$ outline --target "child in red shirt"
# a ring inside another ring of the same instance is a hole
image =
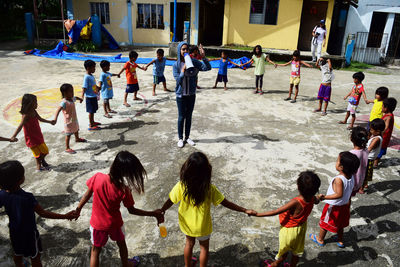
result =
[[[257,217],[273,216],[279,214],[279,217],[281,228],[279,235],[279,251],[276,257],[276,261],[270,263],[268,259],[262,263],[262,266],[279,266],[286,258],[290,250],[293,253],[290,266],[296,266],[300,256],[302,256],[304,249],[304,244],[307,227],[307,219],[314,205],[319,203],[319,199],[314,195],[318,192],[321,182],[318,176],[313,171],[304,171],[306,172],[301,172],[297,181],[297,185],[300,195],[299,195],[283,206],[275,210],[256,214]]]
[[[127,102],[128,93],[134,93],[133,101],[134,100],[140,100],[142,99],[137,97],[137,92],[139,91],[138,78],[137,80],[136,68],[138,68],[142,70],[146,70],[146,68],[141,66],[137,65],[135,61],[136,61],[138,57],[138,53],[135,51],[130,51],[129,56],[129,61],[125,63],[123,67],[117,76],[121,76],[119,75],[124,71],[126,71],[126,75],[127,85],[125,92],[123,105],[127,107],[131,107],[130,106]]]
[[[386,155],[387,149],[389,145],[393,130],[394,126],[394,117],[393,113],[396,108],[397,102],[398,101],[394,98],[390,97],[383,100],[383,104],[382,109],[383,115],[382,119],[385,123],[385,128],[382,135],[383,139],[380,152],[374,162],[374,167],[377,167],[379,162],[382,157],[382,156]]]
[[[139,160],[136,156],[127,151],[120,151],[117,155],[110,169],[110,174],[97,173],[86,182],[88,189],[82,198],[76,210],[78,214],[86,203],[93,195],[92,214],[90,224],[92,247],[91,251],[90,266],[99,266],[99,255],[103,246],[107,243],[108,237],[117,242],[120,252],[121,261],[123,266],[128,266],[128,252],[126,244],[122,217],[119,209],[121,201],[131,214],[142,216],[155,216],[159,222],[163,220],[163,216],[161,210],[145,211],[134,207],[134,201],[131,192],[131,188],[134,188],[139,194],[144,192],[144,179],[146,172]],[[134,260],[138,261],[135,256]]]

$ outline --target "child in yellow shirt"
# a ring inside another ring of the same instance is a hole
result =
[[[374,104],[371,110],[370,116],[367,128],[367,132],[369,130],[369,126],[372,120],[373,121],[375,119],[380,118],[378,119],[382,118],[383,115],[382,110],[383,100],[387,98],[389,93],[389,92],[388,88],[384,87],[380,87],[376,89],[375,95],[375,99],[373,100],[366,100],[367,105],[368,104],[372,103]]]
[[[200,242],[200,266],[207,266],[209,250],[209,241],[212,230],[212,222],[210,209],[212,203],[215,207],[220,204],[232,210],[245,213],[249,215],[256,215],[255,211],[246,209],[227,200],[215,185],[211,184],[211,178],[212,168],[205,154],[198,152],[193,152],[183,165],[180,172],[180,181],[174,187],[169,194],[169,198],[165,203],[161,209],[163,213],[170,208],[173,204],[180,202],[179,211],[179,225],[181,230],[186,236],[186,242],[184,250],[184,254],[185,266],[192,266],[192,254],[196,239]]]

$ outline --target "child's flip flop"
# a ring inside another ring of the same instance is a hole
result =
[[[199,260],[195,257],[192,257],[191,262],[192,260],[192,266],[196,266],[196,265],[198,261]]]
[[[137,256],[135,256],[130,259],[128,259],[128,261],[133,262],[133,266],[135,266],[135,267],[139,265],[140,263],[140,258]]]
[[[271,261],[269,260],[261,260],[259,263],[259,267],[271,267]]]
[[[310,234],[309,237],[311,240],[319,246],[322,247],[326,245],[323,243],[318,242],[318,241],[315,234]]]

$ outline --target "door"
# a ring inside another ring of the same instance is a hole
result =
[[[191,25],[190,20],[191,22],[191,3],[177,3],[177,7],[176,28],[176,41],[178,42],[183,40],[184,26],[184,21],[189,21],[189,25]],[[173,34],[174,28],[174,4],[172,1],[170,4],[170,32],[172,32]],[[191,29],[189,33],[190,34],[191,33]]]
[[[200,0],[199,25],[199,43],[206,45],[222,45],[223,29],[224,8],[225,4],[225,0],[208,1],[204,0]]]
[[[321,19],[325,20],[326,18],[327,9],[328,5],[328,1],[320,1],[304,0],[303,5],[301,20],[299,35],[298,44],[298,49],[304,51],[311,51],[311,46],[312,32],[314,28]]]

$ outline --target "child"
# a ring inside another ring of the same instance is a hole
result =
[[[104,113],[105,111],[104,117],[108,118],[112,118],[112,116],[108,113],[116,113],[115,111],[110,108],[110,104],[109,102],[113,97],[113,88],[112,84],[111,79],[112,76],[116,76],[120,77],[119,75],[110,73],[109,71],[110,69],[110,62],[106,60],[102,60],[100,63],[100,67],[102,68],[102,73],[100,74],[99,81],[99,86],[101,89],[101,96],[103,99]]]
[[[144,68],[145,70],[152,64],[154,64],[153,69],[153,96],[156,96],[156,92],[155,90],[158,83],[162,82],[164,90],[164,91],[168,92],[172,92],[166,87],[166,80],[164,74],[165,67],[167,59],[168,60],[174,60],[176,59],[168,58],[164,57],[164,50],[159,48],[156,52],[157,56],[157,58],[148,63]]]
[[[368,134],[366,129],[360,126],[356,126],[352,130],[350,139],[353,144],[354,148],[350,152],[357,156],[360,162],[360,165],[357,171],[354,175],[354,186],[352,196],[355,196],[357,192],[362,194],[364,193],[362,187],[365,177],[367,167],[368,163],[368,151],[366,147],[368,140]]]
[[[199,48],[197,45],[191,45],[189,49],[189,53],[191,58],[194,58],[198,60],[202,60],[203,58],[200,53]],[[198,79],[196,79],[196,89],[201,89],[200,85],[199,87],[198,84]]]
[[[83,89],[81,98],[84,99],[86,98],[86,112],[89,113],[89,126],[88,130],[91,131],[98,130],[102,129],[98,126],[102,124],[94,121],[94,114],[98,109],[98,95],[101,88],[96,85],[96,80],[92,74],[95,72],[96,64],[93,60],[86,60],[84,63],[84,68],[85,66],[86,73],[84,77],[82,88]]]
[[[375,119],[380,118],[378,119],[382,118],[382,108],[383,100],[387,99],[389,92],[388,88],[384,87],[380,87],[376,89],[375,95],[375,99],[373,100],[366,100],[367,104],[373,103],[374,104],[371,110],[367,130],[369,130],[369,126],[371,122]]]
[[[328,190],[326,195],[319,194],[320,201],[325,200],[326,203],[323,210],[319,225],[320,225],[320,231],[318,236],[314,234],[309,235],[310,239],[318,245],[325,246],[324,239],[327,232],[337,233],[337,246],[340,248],[344,248],[343,239],[343,229],[349,225],[350,213],[350,202],[349,202],[354,186],[354,180],[353,176],[358,170],[360,163],[356,155],[349,152],[341,152],[338,157],[336,163],[336,170],[340,173],[331,180]]]
[[[254,73],[256,77],[255,78],[256,89],[254,92],[255,94],[259,93],[261,96],[263,93],[262,87],[263,85],[263,78],[265,71],[265,61],[267,61],[275,66],[276,69],[277,65],[277,64],[270,60],[268,55],[267,55],[262,52],[262,48],[260,45],[256,45],[253,50],[253,55],[251,60],[247,62],[240,65],[240,67],[244,66],[250,63],[250,64],[255,63],[255,69]]]
[[[381,150],[383,137],[382,139],[382,134],[385,129],[385,122],[381,119],[374,119],[370,124],[369,136],[370,136],[367,144],[367,148],[369,153],[368,158],[368,164],[366,174],[363,185],[363,189],[359,192],[364,194],[364,189],[368,188],[368,181],[372,181],[373,173],[374,162],[377,158]]]
[[[131,189],[135,189],[136,192],[140,194],[144,192],[144,180],[146,172],[138,158],[134,155],[127,151],[120,151],[111,166],[109,174],[97,173],[86,182],[88,189],[80,201],[76,211],[79,215],[82,208],[93,195],[92,210],[92,214],[90,222],[90,227],[92,247],[90,261],[90,267],[99,266],[99,257],[102,247],[107,243],[108,237],[117,242],[119,248],[121,260],[123,266],[128,266],[128,252],[126,244],[122,217],[120,211],[121,201],[131,214],[142,216],[152,216],[157,218],[160,223],[163,217],[160,210],[150,211],[145,211],[134,207],[135,203],[132,196]]]
[[[285,205],[275,210],[262,213],[257,213],[257,217],[273,216],[279,214],[279,218],[281,226],[279,234],[279,251],[274,262],[270,264],[268,260],[263,262],[268,266],[279,266],[286,258],[289,251],[292,251],[292,257],[290,266],[296,266],[300,257],[302,256],[304,249],[304,244],[307,227],[307,219],[311,212],[314,205],[319,203],[319,199],[314,196],[318,192],[321,182],[318,176],[313,171],[304,171],[306,172],[301,172],[297,180],[297,187],[300,194]]]
[[[301,65],[304,65],[311,68],[314,67],[305,62],[300,59],[300,52],[299,50],[295,50],[292,56],[293,56],[292,60],[284,64],[275,64],[278,66],[286,66],[290,64],[291,64],[291,69],[290,84],[289,93],[288,97],[284,99],[286,101],[291,100],[291,104],[292,103],[296,103],[297,95],[298,97],[300,78],[300,71]],[[293,87],[294,85],[295,87],[295,95],[293,100],[292,101],[291,98]]]
[[[23,190],[20,186],[25,182],[24,168],[19,161],[7,161],[0,164],[0,208],[4,206],[9,219],[9,228],[11,244],[14,252],[13,260],[16,266],[23,266],[23,257],[27,257],[31,258],[31,264],[33,267],[38,266],[42,266],[40,253],[42,252],[42,246],[40,236],[36,224],[35,212],[40,216],[44,218],[57,219],[74,219],[78,217],[75,211],[71,211],[65,214],[59,214],[43,209],[33,195]]]
[[[358,72],[353,74],[353,79],[355,84],[352,88],[352,89],[344,98],[345,101],[350,95],[348,102],[347,112],[344,120],[343,121],[339,121],[339,124],[346,124],[348,119],[351,113],[352,119],[350,125],[348,128],[349,129],[353,128],[356,117],[356,110],[358,106],[361,96],[361,94],[368,105],[366,96],[362,82],[364,80],[365,76],[362,72]]]
[[[385,98],[387,99],[383,100],[383,105],[382,110],[384,115],[383,115],[382,119],[385,123],[385,128],[383,132],[383,139],[381,149],[379,154],[375,160],[374,165],[374,167],[377,167],[379,162],[383,155],[386,155],[388,145],[389,145],[393,130],[394,126],[394,117],[393,113],[396,108],[397,102],[398,101],[394,98]]]
[[[25,138],[26,144],[31,150],[35,158],[36,162],[36,169],[39,171],[50,170],[50,166],[45,160],[45,158],[49,152],[48,148],[44,141],[43,135],[40,128],[39,121],[55,125],[56,121],[52,119],[52,121],[44,119],[38,114],[36,110],[38,106],[37,101],[37,97],[32,94],[25,94],[22,98],[21,108],[20,112],[22,115],[22,119],[18,127],[13,135],[10,139],[13,141],[17,141],[16,137],[23,127]]]
[[[64,116],[64,124],[65,140],[66,148],[65,152],[70,154],[74,154],[77,152],[70,148],[70,139],[73,134],[75,137],[75,142],[86,142],[86,140],[79,137],[79,125],[75,107],[75,101],[78,100],[82,103],[83,99],[74,96],[74,90],[72,84],[63,84],[60,88],[61,93],[63,98],[59,108],[58,108],[54,119],[56,122],[60,112],[62,111]]]
[[[191,59],[194,68],[190,70],[190,75],[187,75],[189,70],[187,70],[184,58],[188,51],[188,44],[185,42],[179,42],[177,49],[177,53],[178,57],[173,66],[173,75],[176,81],[176,86],[175,90],[177,107],[178,107],[178,140],[177,147],[182,148],[186,143],[195,147],[195,142],[190,137],[192,118],[196,96],[196,84],[199,71],[207,71],[211,70],[211,66],[206,57],[204,50],[200,44],[200,52],[203,60]],[[183,139],[183,131],[185,128],[185,139]]]
[[[319,106],[318,107],[314,112],[320,112],[322,109],[322,105],[323,101],[325,103],[324,107],[324,111],[320,114],[325,117],[327,114],[327,107],[330,100],[331,94],[331,83],[333,79],[332,66],[330,59],[326,59],[322,57],[317,60],[316,65],[320,68],[322,76],[322,80],[318,93]]]
[[[128,104],[127,99],[129,93],[133,93],[134,95],[133,100],[140,100],[142,99],[137,97],[137,93],[139,89],[138,81],[136,72],[136,68],[138,68],[142,70],[145,70],[145,68],[140,66],[135,63],[138,57],[138,53],[134,51],[130,51],[129,56],[129,61],[125,63],[125,64],[121,70],[118,75],[120,75],[125,69],[126,75],[127,85],[124,97],[124,101],[123,105],[130,108],[130,104]]]
[[[200,242],[200,266],[207,266],[209,249],[209,242],[212,231],[212,222],[210,210],[212,204],[216,206],[220,204],[232,210],[243,212],[249,215],[256,215],[255,211],[243,208],[227,200],[220,192],[215,185],[211,183],[212,168],[205,154],[199,152],[193,152],[183,165],[180,171],[180,181],[174,187],[169,194],[169,199],[166,201],[161,210],[164,212],[169,209],[172,205],[180,202],[179,211],[179,223],[181,231],[186,235],[186,243],[184,253],[185,266],[191,266],[192,254],[196,239]]]
[[[228,81],[227,75],[228,63],[229,62],[234,65],[240,67],[240,65],[235,63],[229,58],[228,59],[228,55],[226,51],[222,51],[221,54],[221,58],[217,58],[209,60],[210,61],[214,61],[219,60],[220,62],[218,73],[215,83],[214,87],[212,88],[216,88],[218,82],[224,82],[224,90],[228,90],[227,89],[226,85]]]

